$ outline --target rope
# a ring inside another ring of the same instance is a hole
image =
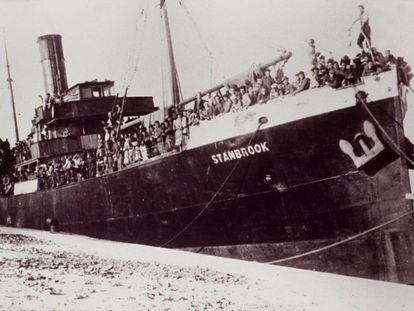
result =
[[[131,71],[134,66],[129,66],[129,64],[134,62],[135,58],[133,55],[136,55],[138,48],[137,41],[139,40],[132,40],[132,43],[128,49],[129,53],[127,58],[128,60],[126,64],[127,67],[124,74],[123,73],[122,80],[120,86],[120,90],[124,90],[126,87],[128,78],[131,74]],[[138,30],[143,28],[138,26],[141,21],[141,18],[144,17],[144,9],[142,8],[136,18],[135,21],[134,37],[139,37],[138,34]],[[148,3],[147,3],[147,9],[148,7]]]
[[[387,139],[389,143],[393,146],[394,150],[395,151],[396,151],[403,157],[412,165],[414,166],[414,161],[412,161],[408,155],[395,143],[386,131],[382,126],[378,120],[374,115],[367,105],[365,101],[363,100],[358,92],[361,91],[355,86],[353,86],[353,87],[355,91],[356,95],[364,108],[370,116],[380,130]],[[369,99],[368,96],[367,99]]]
[[[400,128],[404,128],[404,126],[399,122],[391,115],[385,111],[382,107],[378,106],[377,107],[379,110],[380,111],[391,120],[397,124]]]
[[[414,210],[409,211],[409,212],[402,214],[397,217],[383,223],[347,238],[320,248],[316,249],[300,254],[280,259],[272,261],[266,262],[268,264],[277,264],[296,259],[300,258],[314,254],[327,250],[340,245],[358,238],[367,234],[373,232],[382,228],[401,219],[414,213]]]
[[[141,10],[141,16],[143,16],[143,22],[139,36],[136,41],[136,44],[139,44],[139,48],[138,48],[133,61],[132,72],[130,75],[129,79],[126,80],[126,83],[125,88],[130,88],[131,85],[134,80],[135,77],[139,67],[141,59],[141,55],[143,52],[144,48],[144,44],[141,43],[143,42],[145,37],[147,26],[146,28],[148,17],[148,12],[149,2],[148,0],[146,10]]]
[[[370,42],[367,37],[365,33],[361,27],[360,33],[363,34],[366,44],[368,48],[373,62],[375,61],[375,60],[372,50]]]
[[[125,92],[122,101],[120,113],[118,121],[119,121],[117,127],[115,131],[115,136],[116,140],[118,139],[120,131],[123,121],[123,117],[124,109],[127,97],[128,87],[125,90]]]
[[[85,221],[67,222],[61,224],[64,225],[69,225],[89,223],[96,223],[109,221],[113,221],[124,220],[142,217],[152,215],[159,215],[159,211],[154,212],[125,216],[105,218]],[[346,173],[324,178],[315,180],[309,182],[297,184],[285,188],[282,190],[287,190],[308,185],[326,181],[354,174],[360,171],[351,171]],[[254,197],[281,190],[274,189],[270,189],[272,190],[268,190],[252,193],[253,194],[242,195],[238,194],[236,199],[241,198]],[[189,209],[198,206],[202,206],[206,203],[197,203],[174,209],[174,211]],[[235,200],[235,198],[231,197],[233,198],[228,198],[214,201],[217,203],[227,202]]]
[[[205,247],[206,246],[201,246],[197,251],[196,249],[195,253],[200,253]]]
[[[166,65],[165,64],[163,52],[165,44],[166,44],[164,39],[165,35],[165,32],[164,27],[161,26],[161,28],[159,32],[160,40],[160,46],[161,46],[160,50],[161,70],[161,82],[162,100],[164,115],[166,114],[166,107],[168,106],[167,99],[167,95],[166,74],[165,70]],[[160,20],[162,20],[162,14],[160,10]]]
[[[185,4],[184,1],[180,1],[180,7],[182,7],[185,11],[189,19],[193,25],[196,32],[201,42],[209,57],[210,61],[210,85],[214,84],[213,83],[213,67],[214,57],[212,52],[208,47],[204,40],[200,30],[192,16],[189,11],[189,10]]]
[[[315,254],[343,244],[375,231],[380,229],[386,226],[414,213],[414,210],[409,211],[409,212],[402,214],[397,217],[376,226],[342,240],[339,241],[320,248],[296,255],[268,262],[268,264],[277,264]],[[414,165],[414,163],[399,147],[391,138],[374,115],[360,95],[357,87],[353,86],[354,90],[356,90],[356,95],[365,109],[371,117],[381,131],[388,140],[393,146],[410,164]]]
[[[164,247],[166,246],[175,240],[180,236],[199,218],[207,209],[213,202],[217,196],[221,191],[224,187],[238,166],[242,158],[239,158],[230,171],[220,186],[203,208],[186,226],[171,238],[160,246],[160,247]],[[260,128],[262,124],[260,122],[256,130],[253,134],[246,146],[250,145]]]
[[[350,171],[343,174],[339,174],[337,175],[319,179],[297,184],[290,186],[285,187],[287,188],[283,188],[283,190],[287,190],[296,188],[304,186],[313,184],[330,180],[355,174],[359,173],[359,171],[355,170],[357,171]]]

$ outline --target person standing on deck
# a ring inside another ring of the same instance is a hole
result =
[[[265,74],[262,79],[263,83],[263,87],[264,86],[268,89],[266,90],[270,90],[271,86],[275,83],[275,81],[271,75],[271,71],[270,69],[266,69],[265,72]]]
[[[305,42],[308,44],[307,51],[308,56],[310,64],[310,67],[311,69],[317,66],[318,60],[318,56],[321,54],[316,52],[316,48],[314,39],[310,39]]]
[[[177,116],[177,117],[173,122],[173,129],[175,132],[175,148],[179,151],[181,151],[182,141],[183,130],[182,123],[182,116],[180,112]]]
[[[371,48],[371,29],[369,23],[369,16],[367,11],[363,5],[359,5],[358,7],[360,11],[358,18],[353,22],[348,30],[350,32],[354,24],[358,23],[359,21],[360,27],[360,32],[359,36],[357,40],[357,45],[364,51],[365,51],[364,46],[364,41],[369,51]]]
[[[189,137],[189,126],[188,115],[188,111],[183,111],[182,120],[181,122],[182,126],[182,135],[181,150],[185,150],[187,146],[187,144]]]

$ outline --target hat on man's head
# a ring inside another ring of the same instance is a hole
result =
[[[342,57],[341,62],[342,63],[350,64],[350,60],[351,61],[349,57],[350,56],[344,55],[346,56]]]

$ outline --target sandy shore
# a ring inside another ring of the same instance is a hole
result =
[[[47,232],[32,230],[0,227],[0,310],[7,310],[388,310],[410,310],[414,304],[414,288],[406,286],[301,270],[240,261],[131,244],[106,241],[68,234],[51,234]]]

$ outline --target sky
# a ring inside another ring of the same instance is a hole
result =
[[[358,51],[355,43],[357,34],[356,27],[349,38],[347,29],[358,14],[357,5],[364,4],[369,11],[373,45],[381,51],[389,49],[397,56],[403,56],[410,64],[414,64],[414,0],[373,0],[369,1],[333,0],[181,0],[167,0],[177,67],[184,97],[192,96],[198,91],[220,82],[233,75],[249,69],[252,64],[265,61],[279,54],[280,48],[294,52],[286,67],[288,75],[307,68],[306,39],[315,38],[317,50],[324,54],[338,59],[344,55],[355,55]],[[38,47],[36,42],[37,36],[54,33],[62,35],[69,87],[77,83],[95,79],[115,79],[116,91],[122,94],[127,85],[131,96],[154,96],[155,105],[163,106],[163,81],[161,73],[162,64],[165,60],[165,53],[161,46],[159,0],[0,0],[0,25],[5,31],[13,81],[20,136],[24,138],[29,133],[34,110],[44,92]],[[14,140],[14,133],[4,54],[1,47],[0,52],[0,138]],[[407,131],[414,134],[414,122],[408,122]]]

